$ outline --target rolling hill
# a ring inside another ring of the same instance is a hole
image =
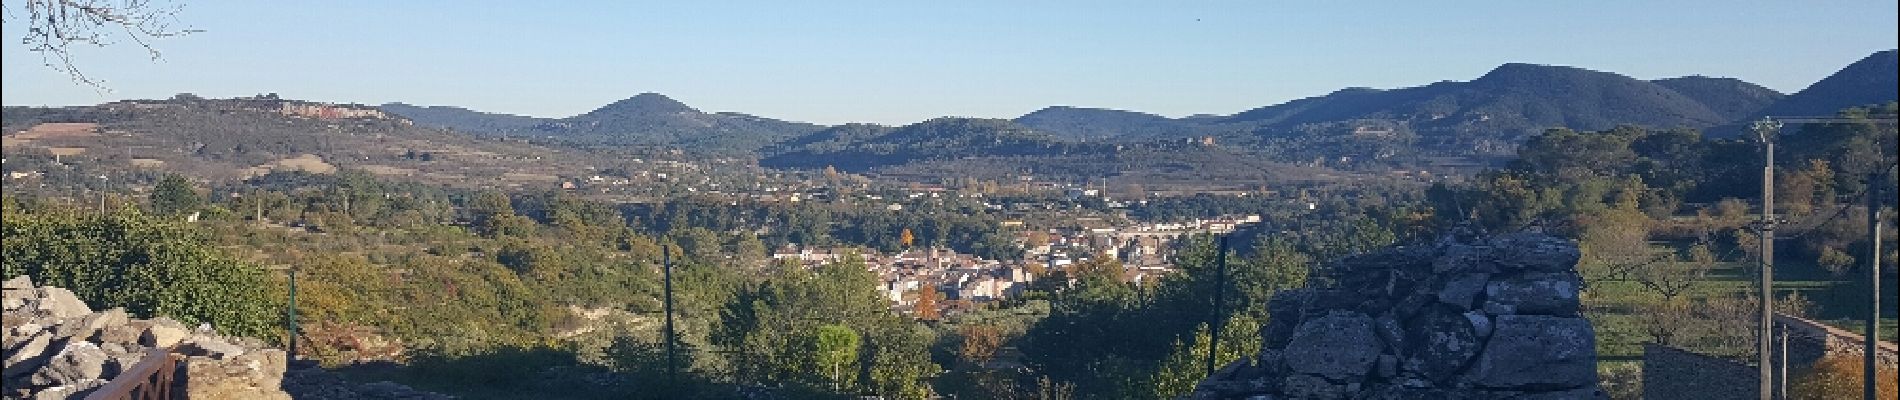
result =
[[[1741,120],[1750,116],[1787,96],[1768,88],[1734,78],[1722,78],[1699,76],[1687,76],[1650,81],[1680,93],[1703,104],[1719,115],[1731,121]]]
[[[1570,67],[1507,63],[1469,82],[1440,82],[1424,86],[1387,90],[1352,88],[1321,96],[1245,111],[1227,118],[1226,122],[1259,124],[1270,129],[1355,120],[1383,120],[1403,123],[1418,131],[1519,136],[1558,126],[1579,129],[1606,129],[1623,123],[1659,127],[1701,127],[1727,122],[1727,118],[1695,99],[1662,85],[1617,74]]]
[[[1212,126],[1198,122],[1177,120],[1158,115],[1120,110],[1063,106],[1052,106],[1015,118],[1014,122],[1070,140],[1087,141],[1143,139],[1153,138],[1191,136],[1210,130]]]
[[[1900,53],[1895,50],[1887,50],[1872,54],[1852,64],[1800,91],[1788,96],[1763,110],[1756,115],[1785,116],[1803,116],[1832,115],[1840,109],[1890,102],[1900,98]]]
[[[566,118],[553,119],[478,112],[454,107],[419,107],[398,103],[384,104],[383,110],[412,119],[420,125],[442,127],[476,134],[547,137],[583,143],[646,145],[678,147],[711,153],[750,153],[775,142],[820,130],[822,126],[773,119],[737,113],[706,113],[658,93],[644,93],[608,104],[586,113]]]
[[[820,168],[831,166],[844,170],[857,171],[921,161],[983,156],[1036,156],[1112,152],[1113,146],[1070,142],[1008,120],[967,118],[938,118],[897,128],[888,128],[872,125],[855,124],[836,127],[794,139],[760,161],[761,166],[780,168]]]

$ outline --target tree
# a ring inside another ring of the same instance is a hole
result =
[[[959,356],[967,362],[980,367],[990,361],[998,349],[1002,346],[1003,336],[1001,329],[992,325],[968,325],[958,329],[962,339],[959,348]]]
[[[1688,251],[1687,260],[1667,262],[1646,262],[1636,268],[1633,272],[1637,281],[1646,288],[1662,296],[1665,302],[1672,302],[1705,278],[1708,272],[1714,268],[1717,261],[1715,256],[1707,244],[1697,244]]]
[[[189,180],[180,175],[170,174],[162,178],[154,188],[150,198],[153,210],[157,213],[167,215],[173,215],[191,212],[203,206],[204,200],[195,190]]]
[[[909,228],[904,228],[900,234],[900,244],[905,248],[911,247],[915,239],[915,236]]]
[[[202,234],[177,220],[146,216],[131,208],[104,215],[51,212],[37,213],[10,212],[0,218],[0,231],[4,231],[4,257],[0,257],[0,275],[10,276],[29,275],[37,284],[67,288],[93,308],[124,307],[130,312],[143,317],[166,316],[191,324],[210,322],[224,333],[265,337],[277,324],[275,295],[280,293],[259,268],[242,262],[206,240]]]
[[[20,40],[29,50],[40,54],[44,65],[67,75],[77,82],[103,89],[102,83],[84,74],[75,62],[72,52],[73,45],[108,46],[116,36],[129,39],[145,50],[154,61],[162,55],[151,42],[157,39],[186,35],[200,31],[194,29],[173,27],[182,5],[158,4],[145,0],[137,0],[116,2],[108,0],[26,0],[23,12],[17,14],[9,7],[5,15],[10,19],[19,18],[28,25],[26,35]]]
[[[939,308],[939,303],[941,296],[935,285],[927,284],[917,291],[917,298],[913,304],[913,313],[919,320],[932,321],[938,320],[941,316],[941,312]]]
[[[859,337],[857,333],[849,328],[839,325],[832,324],[819,326],[815,333],[814,348],[815,358],[821,366],[829,369],[831,379],[834,385],[841,386],[849,386],[841,373],[846,364],[856,361],[858,357]]]

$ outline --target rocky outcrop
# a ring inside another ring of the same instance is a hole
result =
[[[208,324],[193,329],[169,318],[133,319],[121,307],[95,312],[66,288],[36,287],[24,275],[6,281],[0,299],[4,306],[5,385],[4,398],[58,399],[83,397],[141,362],[151,349],[165,349],[181,358],[174,390],[194,399],[290,399],[280,387],[285,367],[285,353],[252,340],[218,335]]]
[[[120,307],[96,312],[65,288],[35,286],[26,276],[5,280],[0,302],[4,307],[4,329],[0,329],[5,349],[4,390],[0,395],[6,399],[59,399],[82,398],[144,360],[151,349],[163,349],[178,360],[172,391],[191,399],[431,399],[451,399],[441,394],[418,391],[389,381],[355,385],[307,361],[291,362],[284,352],[255,339],[220,335],[207,324],[192,328],[169,318],[133,319]]]
[[[1574,243],[1533,231],[1488,237],[1468,232],[1452,234],[1434,244],[1396,247],[1337,260],[1324,270],[1334,285],[1278,293],[1267,305],[1272,318],[1262,331],[1263,349],[1259,356],[1230,364],[1196,387],[1190,399],[1605,399],[1597,384],[1594,329],[1579,313],[1581,281],[1573,269],[1580,255]]]

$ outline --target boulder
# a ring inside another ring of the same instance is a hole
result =
[[[0,282],[0,290],[10,291],[19,290],[30,290],[36,288],[28,275],[21,275],[5,280],[4,282]]]
[[[97,346],[88,342],[76,342],[68,345],[31,376],[31,382],[38,386],[60,386],[76,384],[86,380],[104,378],[104,365],[108,359],[107,354]]]
[[[245,353],[245,348],[231,343],[219,338],[203,336],[195,336],[178,346],[177,352],[190,356],[202,356],[220,360],[235,357]]]
[[[103,386],[108,383],[108,380],[102,379],[89,379],[69,384],[45,389],[34,394],[32,398],[36,400],[62,400],[82,398],[96,389]]]
[[[1345,399],[1349,395],[1344,385],[1335,384],[1321,377],[1303,374],[1293,374],[1285,377],[1280,389],[1288,398],[1295,399],[1330,400]]]
[[[15,346],[10,347],[6,350],[4,371],[0,373],[8,380],[31,373],[44,364],[51,354],[47,351],[53,340],[53,332],[41,330]]]
[[[69,319],[55,328],[55,337],[62,338],[77,338],[83,340],[91,338],[101,330],[106,328],[125,324],[129,319],[122,308],[115,308],[102,312],[92,313]]]
[[[151,323],[141,335],[138,344],[149,347],[171,347],[177,344],[188,336],[189,332],[180,324],[167,318],[162,317],[153,319]]]
[[[284,352],[272,349],[243,354],[222,360],[199,356],[187,357],[183,364],[185,371],[184,394],[187,399],[240,399],[287,400],[291,398],[282,388],[282,380],[286,366]]]
[[[1576,316],[1580,306],[1580,293],[1582,286],[1580,278],[1572,273],[1529,273],[1517,278],[1491,281],[1485,288],[1487,306],[1493,303],[1510,308],[1510,314],[1529,315]]]
[[[1581,253],[1578,247],[1567,239],[1536,232],[1521,232],[1496,236],[1491,241],[1494,250],[1494,258],[1501,268],[1507,270],[1525,270],[1539,272],[1562,272],[1572,270],[1580,258]]]
[[[1287,364],[1292,371],[1297,373],[1323,376],[1334,380],[1343,380],[1367,375],[1381,352],[1382,346],[1374,331],[1372,318],[1356,312],[1334,311],[1326,316],[1302,323],[1283,353]]]
[[[1445,310],[1435,310],[1419,316],[1409,328],[1407,333],[1413,345],[1409,354],[1412,359],[1417,361],[1415,371],[1425,378],[1437,382],[1444,382],[1460,373],[1480,351],[1482,345],[1476,332],[1463,314]]]
[[[1472,381],[1477,385],[1490,388],[1543,391],[1591,387],[1597,382],[1594,331],[1588,321],[1580,318],[1524,315],[1498,316],[1494,322],[1494,331],[1471,372]]]
[[[1464,273],[1446,282],[1443,288],[1436,293],[1438,301],[1461,310],[1469,310],[1475,305],[1479,295],[1485,292],[1489,278],[1489,274],[1479,273]]]
[[[34,297],[38,299],[36,304],[39,315],[56,319],[63,319],[83,316],[93,312],[88,306],[67,289],[54,287],[36,288],[37,293]]]
[[[142,321],[134,321],[124,324],[104,327],[95,335],[93,339],[99,342],[117,344],[127,347],[140,345],[140,338],[144,333],[147,324]]]

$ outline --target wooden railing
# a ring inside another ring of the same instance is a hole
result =
[[[130,369],[123,371],[114,379],[85,397],[85,400],[167,400],[173,398],[173,384],[179,359],[166,348],[155,348],[148,351],[144,357]]]

